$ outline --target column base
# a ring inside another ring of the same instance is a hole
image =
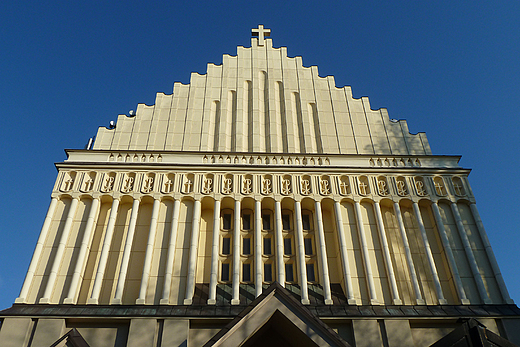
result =
[[[117,305],[121,305],[122,303],[122,302],[121,298],[113,298],[110,303],[110,304]]]
[[[379,301],[376,299],[371,299],[370,302],[371,305],[380,305]]]
[[[144,305],[145,303],[145,299],[137,298],[139,299],[137,299],[135,304],[138,305]]]
[[[39,300],[39,304],[50,304],[50,298],[42,298]]]
[[[333,305],[333,300],[331,299],[325,299],[325,305]]]
[[[393,299],[393,305],[401,305],[403,304],[401,299]]]
[[[16,298],[14,303],[17,304],[21,304],[26,303],[26,299],[24,298],[19,297],[17,298]]]
[[[87,305],[91,305],[90,304],[94,305],[98,305],[98,299],[96,298],[89,298],[87,301]]]
[[[470,305],[470,300],[468,299],[461,299],[461,304],[464,305]]]
[[[439,299],[439,304],[442,305],[447,305],[448,303],[449,302],[445,299]]]
[[[301,302],[303,305],[310,305],[310,300],[308,299],[302,299]]]
[[[184,300],[183,304],[186,305],[191,305],[192,303],[192,299],[184,299]]]
[[[75,303],[73,298],[65,298],[63,304],[75,304]]]
[[[358,305],[358,303],[356,299],[355,298],[352,298],[348,299],[348,304],[351,305]]]
[[[238,299],[232,299],[231,301],[231,305],[238,305],[240,304],[240,300]]]
[[[207,302],[208,305],[216,305],[216,299],[208,299]]]
[[[488,298],[489,299],[485,299],[484,302],[486,304],[491,304],[494,302],[492,300]]]
[[[416,305],[426,305],[425,300],[423,299],[417,299],[416,301]]]
[[[160,301],[160,305],[169,305],[169,299],[161,299]]]
[[[506,299],[506,303],[509,304],[514,304],[514,300],[512,299]]]

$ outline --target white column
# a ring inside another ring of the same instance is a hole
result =
[[[133,241],[136,225],[138,212],[140,203],[139,199],[134,198],[130,220],[125,243],[121,266],[119,274],[118,279],[116,290],[114,298],[111,300],[111,304],[122,304],[122,296],[127,274]]]
[[[232,297],[231,304],[236,305],[240,304],[239,294],[240,274],[240,267],[241,263],[240,261],[241,239],[240,235],[241,225],[240,221],[241,211],[241,204],[240,200],[235,200],[234,218],[233,241],[233,266],[232,289]]]
[[[191,234],[189,255],[187,281],[185,298],[184,305],[191,305],[195,289],[195,285],[196,265],[197,261],[199,228],[200,224],[201,208],[201,204],[200,200],[194,200],[194,206],[192,224],[192,230]]]
[[[398,224],[404,248],[405,252],[406,259],[414,291],[416,298],[416,303],[419,305],[423,305],[426,303],[422,297],[412,257],[404,224],[402,217],[401,211],[398,202],[394,202],[394,212],[398,221]]]
[[[218,280],[218,271],[219,249],[220,225],[220,208],[221,204],[220,200],[215,200],[214,205],[213,228],[212,246],[211,265],[211,269],[209,289],[209,296],[207,304],[214,305],[216,304],[216,292]]]
[[[119,204],[119,198],[114,198],[111,209],[103,243],[101,254],[96,274],[92,291],[91,296],[87,301],[87,304],[98,304],[99,296],[108,258],[110,247],[112,240],[115,225]]]
[[[40,304],[46,304],[50,303],[52,292],[53,291],[58,272],[61,265],[63,256],[72,227],[74,218],[79,200],[77,197],[72,199],[68,212],[63,230],[60,237],[59,243],[45,289],[43,296],[39,301]]]
[[[444,296],[439,278],[429,242],[424,225],[420,209],[418,203],[414,201],[413,204],[415,215],[420,230],[423,243],[428,262],[432,275],[437,296],[440,305],[447,304],[447,301]]]
[[[277,279],[281,286],[285,287],[285,272],[284,261],[283,238],[282,232],[283,226],[282,222],[281,205],[280,201],[275,201],[275,233],[276,247],[275,251],[277,271]]]
[[[93,232],[95,228],[95,222],[98,215],[99,200],[96,196],[92,201],[87,221],[82,239],[80,248],[78,256],[73,275],[67,296],[64,300],[64,304],[75,304],[77,299],[77,291],[88,257],[90,247],[91,237]]]
[[[176,199],[174,202],[170,230],[169,244],[168,248],[166,268],[164,281],[162,299],[161,297],[160,304],[162,305],[169,304],[170,293],[171,287],[174,264],[175,256],[175,250],[177,237],[179,217],[180,207],[180,199]]]
[[[379,232],[379,234],[383,249],[383,253],[385,261],[385,265],[390,283],[390,287],[392,292],[393,302],[394,305],[402,305],[402,301],[400,298],[395,275],[389,247],[380,206],[379,202],[375,201],[374,203]]]
[[[470,206],[474,220],[475,220],[481,239],[486,251],[491,266],[502,296],[504,300],[507,304],[514,304],[514,301],[510,298],[505,282],[501,273],[493,251],[486,232],[482,221],[475,203],[471,203]]]
[[[308,290],[306,268],[306,263],[304,246],[303,231],[303,224],[302,219],[301,204],[299,201],[295,201],[296,228],[297,251],[298,253],[298,263],[300,270],[301,301],[305,305],[311,304],[308,295]]]
[[[335,201],[334,208],[335,206],[336,222],[340,246],[340,251],[344,280],[344,284],[346,291],[347,296],[348,304],[352,305],[356,305],[357,301],[354,296],[353,291],[351,275],[348,260],[348,252],[341,210],[341,205],[339,201]]]
[[[481,298],[485,304],[491,304],[492,302],[488,295],[481,275],[479,271],[478,266],[471,247],[461,216],[456,203],[452,201],[451,207],[456,223],[459,234],[464,247],[467,259],[469,264]]]
[[[152,213],[146,250],[143,269],[141,282],[139,296],[137,300],[136,299],[136,304],[145,304],[147,290],[152,262],[153,254],[153,248],[155,240],[157,227],[158,217],[160,206],[160,199],[154,199],[154,205],[153,203]]]
[[[332,305],[333,303],[331,295],[330,282],[328,267],[327,255],[325,238],[323,224],[321,205],[321,201],[315,201],[315,209],[317,225],[317,229],[319,248],[320,267],[322,275],[323,281],[324,299],[325,305]]]
[[[262,227],[261,202],[260,200],[256,200],[255,203],[255,214],[254,212],[255,220],[254,238],[255,256],[255,296],[258,297],[262,292],[263,276],[263,272],[262,265],[263,267],[262,254],[262,237],[261,233]]]
[[[436,221],[437,227],[448,261],[450,268],[454,281],[455,287],[462,304],[465,305],[470,304],[470,302],[467,298],[464,289],[460,276],[453,252],[442,220],[437,202],[432,202],[432,208],[434,216]]]
[[[40,258],[49,230],[56,207],[58,200],[55,196],[51,200],[36,246],[33,255],[20,294],[18,298],[16,298],[15,303],[26,303],[26,299],[39,262]]]
[[[361,242],[361,247],[364,261],[365,265],[365,270],[369,289],[370,301],[372,305],[377,305],[380,303],[377,299],[373,277],[371,264],[369,252],[365,234],[364,225],[362,217],[361,206],[359,202],[355,200],[355,207],[357,224],[359,237]]]

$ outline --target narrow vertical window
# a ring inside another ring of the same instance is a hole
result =
[[[229,274],[230,264],[228,263],[222,263],[221,276],[221,281],[225,282],[229,281]]]
[[[244,263],[242,266],[242,278],[243,282],[250,282],[251,280],[251,264],[249,263]]]
[[[226,237],[222,239],[222,254],[225,255],[229,255],[230,253],[231,243],[231,239],[228,237]]]
[[[264,255],[270,255],[272,254],[271,247],[271,238],[269,237],[267,237],[263,239],[263,249],[264,247],[263,251]]]
[[[223,229],[226,230],[230,230],[231,228],[231,223],[232,221],[231,214],[223,214],[223,218],[222,216],[223,222],[222,220],[223,225]]]
[[[282,216],[282,220],[283,230],[291,230],[290,215],[288,214],[283,214]]]
[[[262,222],[263,230],[271,230],[270,216],[269,214],[265,214],[263,215],[262,216]]]
[[[284,255],[292,255],[292,240],[289,238],[285,238],[284,241]]]
[[[243,238],[243,242],[242,253],[245,255],[250,255],[251,253],[251,238],[247,237],[245,238]]]
[[[291,264],[285,264],[285,271],[286,281],[290,282],[294,282],[293,265]]]
[[[272,264],[266,263],[264,265],[264,281],[267,282],[272,282]]]
[[[242,216],[242,220],[243,230],[251,230],[251,216],[250,214],[246,214]]]
[[[314,282],[316,281],[315,277],[314,264],[306,264],[307,276],[307,280],[310,282]]]
[[[304,241],[304,245],[305,255],[313,255],[312,239],[310,238],[305,238]]]
[[[310,215],[306,214],[305,214],[301,216],[303,217],[302,218],[303,230],[311,230]]]

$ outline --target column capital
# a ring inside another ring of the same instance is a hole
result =
[[[93,192],[92,194],[91,192],[91,197],[94,199],[98,199],[98,201],[101,197],[101,193],[99,192]]]
[[[339,195],[333,195],[332,198],[334,201],[335,202],[336,202],[340,203],[341,201],[344,197]]]
[[[295,202],[300,202],[304,199],[303,198],[302,196],[298,194],[294,194],[293,198]]]
[[[116,194],[115,192],[112,196],[113,200],[120,200],[121,198],[121,194],[116,192]]]
[[[216,201],[218,201],[216,200],[221,201],[223,197],[222,198],[222,194],[218,193],[215,193],[213,196],[214,200]]]
[[[253,199],[256,201],[261,201],[263,198],[264,197],[260,194],[255,194],[254,196],[253,194]]]
[[[280,194],[274,194],[273,197],[275,201],[281,201],[283,198],[284,197]]]
[[[178,192],[174,192],[176,193],[173,193],[173,198],[176,200],[181,200],[182,196],[183,197],[182,193]]]
[[[57,192],[53,192],[51,195],[51,199],[59,199],[59,198],[61,195],[61,193]]]
[[[193,197],[195,201],[199,201],[200,202],[202,200],[203,196],[201,193],[195,193],[194,192]]]

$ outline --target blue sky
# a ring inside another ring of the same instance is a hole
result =
[[[512,297],[520,303],[520,277],[517,272],[520,241],[519,176],[520,120],[520,1],[344,1],[335,3],[326,1],[262,2],[227,1],[215,2],[134,1],[118,2],[97,1],[79,2],[62,0],[49,2],[31,1],[5,1],[0,4],[0,158],[3,168],[0,172],[0,187],[4,193],[0,205],[0,309],[9,307],[18,295],[50,200],[50,193],[57,173],[53,163],[65,160],[64,148],[82,148],[101,126],[143,103],[153,104],[156,92],[171,93],[174,81],[188,83],[191,71],[205,73],[207,62],[221,64],[222,54],[236,55],[236,45],[250,46],[250,29],[261,23],[271,29],[274,47],[287,46],[289,56],[303,56],[304,66],[317,65],[321,76],[334,75],[337,86],[351,85],[355,97],[368,96],[373,109],[387,107],[391,118],[407,119],[411,133],[426,131],[434,154],[461,154],[461,166],[473,169],[470,178],[480,212]]]

